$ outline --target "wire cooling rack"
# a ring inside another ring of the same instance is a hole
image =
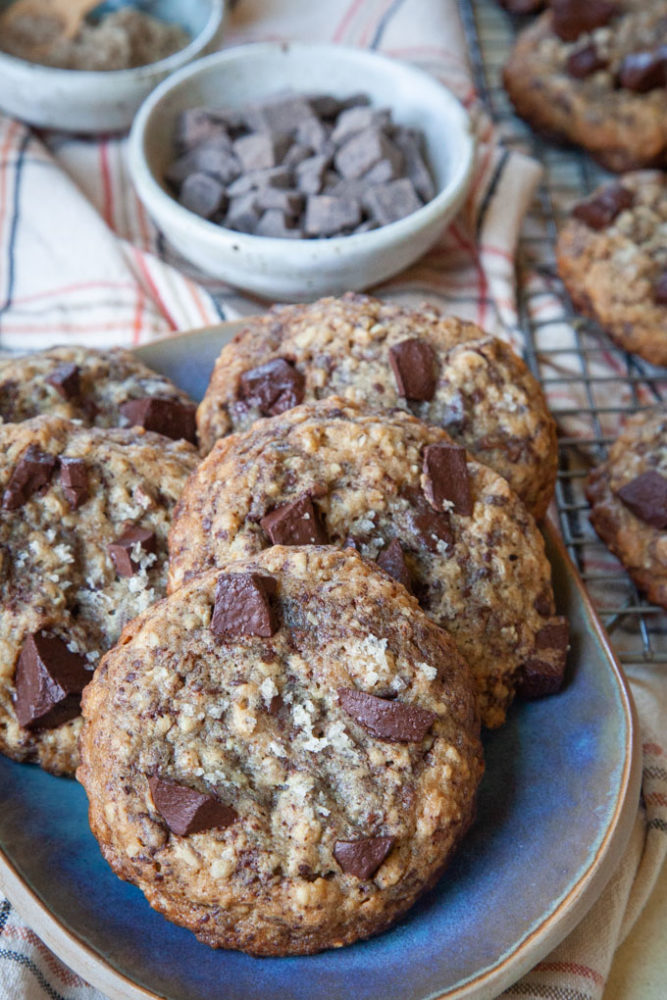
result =
[[[584,486],[588,468],[604,459],[620,418],[667,396],[667,380],[643,361],[616,348],[596,325],[576,315],[556,274],[555,243],[559,223],[570,206],[610,176],[582,152],[541,141],[514,113],[502,85],[502,69],[517,33],[527,20],[510,16],[493,0],[458,0],[477,89],[509,148],[532,155],[544,168],[542,180],[524,226],[519,251],[518,278],[519,315],[526,343],[525,359],[544,386],[559,428],[559,472],[555,497],[561,531],[571,557],[578,568],[621,661],[667,662],[667,612],[648,603],[638,592],[619,563],[609,553],[590,526]],[[548,302],[548,310],[539,307]]]

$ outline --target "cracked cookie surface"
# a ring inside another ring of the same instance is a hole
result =
[[[576,308],[596,320],[619,346],[657,365],[667,365],[667,182],[663,173],[642,171],[622,175],[617,182],[600,186],[586,202],[580,203],[559,234],[557,252],[559,272]]]
[[[126,623],[165,592],[167,575],[167,536],[171,512],[191,470],[198,464],[195,447],[135,428],[104,430],[84,427],[57,417],[42,416],[16,424],[1,425],[0,512],[0,750],[16,760],[35,761],[54,773],[72,773],[78,760],[77,739],[81,720],[77,710],[66,720],[53,726],[54,716],[36,716],[20,726],[17,716],[17,684],[21,657],[32,635],[43,648],[41,659],[25,655],[32,673],[24,687],[24,711],[49,708],[43,702],[58,677],[49,673],[50,666],[69,670],[73,653],[83,671],[92,671],[102,654],[116,641]],[[138,539],[126,534],[132,527],[143,532]]]
[[[611,447],[608,459],[592,471],[587,482],[587,496],[592,506],[591,521],[597,533],[622,563],[635,583],[655,603],[667,608],[667,409],[663,407],[637,413],[628,420],[625,428]]]
[[[321,547],[277,547],[198,576],[129,625],[117,646],[106,655],[84,695],[80,777],[89,797],[91,827],[108,862],[121,877],[138,884],[152,906],[212,946],[241,949],[257,955],[303,954],[352,942],[383,930],[435,881],[473,817],[474,799],[483,768],[475,701],[468,670],[445,632],[432,623],[400,585],[364,562],[356,553]],[[220,584],[240,577],[263,581],[272,604],[270,634],[248,634],[248,606],[220,600]],[[399,725],[378,734],[378,720],[358,708],[367,701]],[[205,803],[193,820],[174,808],[174,795],[183,803]],[[403,723],[417,717],[419,733]]]
[[[520,34],[504,70],[504,84],[518,113],[537,130],[559,140],[567,140],[585,148],[606,168],[617,172],[667,164],[667,97],[661,60],[665,61],[664,48],[667,44],[667,1],[623,0],[613,4],[603,0],[571,1],[559,0]],[[562,10],[560,36],[556,31],[555,6]],[[652,76],[650,60],[656,62]]]
[[[544,514],[553,493],[557,463],[556,429],[539,385],[524,363],[506,343],[485,333],[473,324],[445,316],[429,305],[416,309],[350,292],[339,299],[329,298],[307,305],[275,306],[269,313],[246,321],[232,343],[223,348],[196,418],[202,451],[209,452],[215,440],[231,432],[246,430],[259,416],[271,416],[296,404],[335,395],[385,411],[399,406],[428,423],[444,428],[455,441],[505,477],[537,518]],[[268,392],[266,375],[263,394],[253,373],[281,364],[282,373],[274,367],[274,392]],[[400,346],[412,342],[412,352]]]
[[[253,555],[282,538],[295,545],[305,538],[337,545],[353,544],[365,558],[385,564],[393,576],[408,578],[426,613],[449,631],[471,668],[479,692],[482,720],[488,727],[501,725],[527,663],[534,659],[538,634],[554,617],[550,568],[535,521],[502,477],[455,446],[451,455],[447,433],[399,410],[377,414],[335,397],[304,404],[273,418],[258,421],[251,430],[221,439],[190,479],[175,512],[170,535],[170,590],[228,557]],[[437,468],[424,470],[428,446],[436,446],[429,455],[463,463],[443,478],[460,480],[463,504],[438,498]]]

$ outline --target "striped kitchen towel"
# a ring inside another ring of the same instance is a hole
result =
[[[0,116],[0,350],[29,350],[61,343],[132,346],[228,318],[255,313],[268,305],[194,272],[154,227],[131,188],[125,162],[125,139],[116,137],[84,138],[61,134],[31,132],[21,124]],[[474,91],[455,0],[245,0],[240,0],[231,15],[224,44],[270,39],[300,39],[369,47],[420,66],[446,83],[472,114],[478,142],[476,168],[465,208],[431,251],[407,271],[372,291],[410,303],[428,299],[448,312],[471,320],[522,347],[514,290],[516,244],[521,223],[539,177],[539,167],[528,158],[504,148]],[[591,913],[556,951],[507,992],[507,996],[583,1000],[601,999],[613,953],[644,904],[665,854],[667,794],[665,758],[665,698],[637,674],[637,688],[644,692],[640,710],[644,739],[643,800],[623,863]],[[0,896],[0,1000],[102,1000],[101,994],[62,965]]]

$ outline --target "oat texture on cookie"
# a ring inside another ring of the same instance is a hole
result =
[[[80,777],[89,797],[91,827],[107,860],[120,876],[139,885],[152,906],[214,947],[241,949],[256,955],[303,954],[346,944],[385,929],[436,881],[471,821],[482,765],[478,718],[469,671],[446,633],[427,618],[401,585],[350,551],[308,546],[274,546],[250,558],[232,561],[193,579],[131,623],[103,661],[84,695]]]
[[[116,641],[127,622],[165,593],[167,576],[167,536],[172,509],[198,459],[194,446],[135,428],[102,430],[55,417],[40,416],[20,423],[0,425],[0,670],[0,751],[18,760],[35,761],[55,773],[72,773],[78,761],[77,740],[81,722],[79,708],[81,692],[102,654]]]
[[[504,476],[536,517],[543,516],[553,493],[557,462],[556,429],[540,387],[524,363],[507,344],[470,323],[444,316],[430,304],[413,309],[351,292],[340,298],[327,298],[311,304],[273,307],[267,314],[246,320],[233,342],[223,349],[196,417],[202,452],[208,453],[217,439],[231,432],[247,430],[258,417],[275,416],[298,404],[336,395],[384,412],[398,407],[445,430],[479,460]]]

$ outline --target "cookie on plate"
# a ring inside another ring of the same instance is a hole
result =
[[[667,365],[667,181],[664,174],[656,171],[626,173],[617,181],[601,185],[591,197],[575,206],[569,219],[559,234],[557,256],[559,272],[576,308],[596,320],[619,346],[657,365]]]
[[[520,34],[503,73],[505,86],[517,112],[537,130],[559,140],[567,140],[588,150],[603,166],[614,171],[627,171],[646,167],[667,165],[667,0],[552,0],[549,9]]]
[[[425,613],[449,631],[472,670],[479,693],[482,721],[490,728],[501,725],[517,688],[543,694],[559,689],[568,641],[564,620],[555,618],[550,569],[536,523],[503,477],[473,459],[444,432],[400,410],[384,413],[368,411],[337,397],[298,406],[278,416],[256,422],[252,429],[220,440],[189,481],[176,509],[170,533],[170,591],[190,577],[231,557],[253,555],[273,544],[326,544],[353,546],[415,592]]]
[[[257,417],[276,415],[300,403],[336,395],[382,410],[402,407],[425,421],[444,428],[452,438],[506,478],[536,517],[544,515],[553,492],[557,466],[556,429],[539,385],[526,366],[507,344],[470,323],[445,316],[429,305],[416,309],[350,292],[341,298],[325,298],[312,304],[274,307],[268,314],[247,320],[234,341],[222,350],[197,416],[200,445],[205,454],[224,434],[247,429]]]
[[[182,438],[196,443],[195,406],[186,394],[164,376],[150,369],[129,352],[119,348],[104,350],[81,347],[58,347],[49,350],[0,361],[0,421],[18,422],[43,414],[78,420],[91,427],[140,426],[175,439]]]
[[[73,773],[76,766],[80,695],[100,657],[116,641],[126,623],[165,592],[167,575],[167,535],[172,509],[198,457],[193,446],[183,441],[172,441],[140,429],[92,429],[55,417],[41,416],[21,423],[0,425],[0,751],[17,760],[35,761],[53,773]]]
[[[278,547],[199,576],[129,625],[117,647],[107,654],[84,694],[80,778],[89,796],[91,827],[114,871],[141,887],[151,905],[211,946],[241,949],[256,955],[304,954],[343,945],[383,930],[434,883],[473,817],[475,794],[483,768],[474,695],[468,672],[449,637],[425,616],[404,588],[353,553],[322,547]]]
[[[640,412],[631,417],[617,440],[612,446],[607,460],[590,473],[586,491],[591,507],[591,521],[597,533],[621,562],[639,589],[645,592],[654,603],[667,607],[667,407],[663,407]]]

